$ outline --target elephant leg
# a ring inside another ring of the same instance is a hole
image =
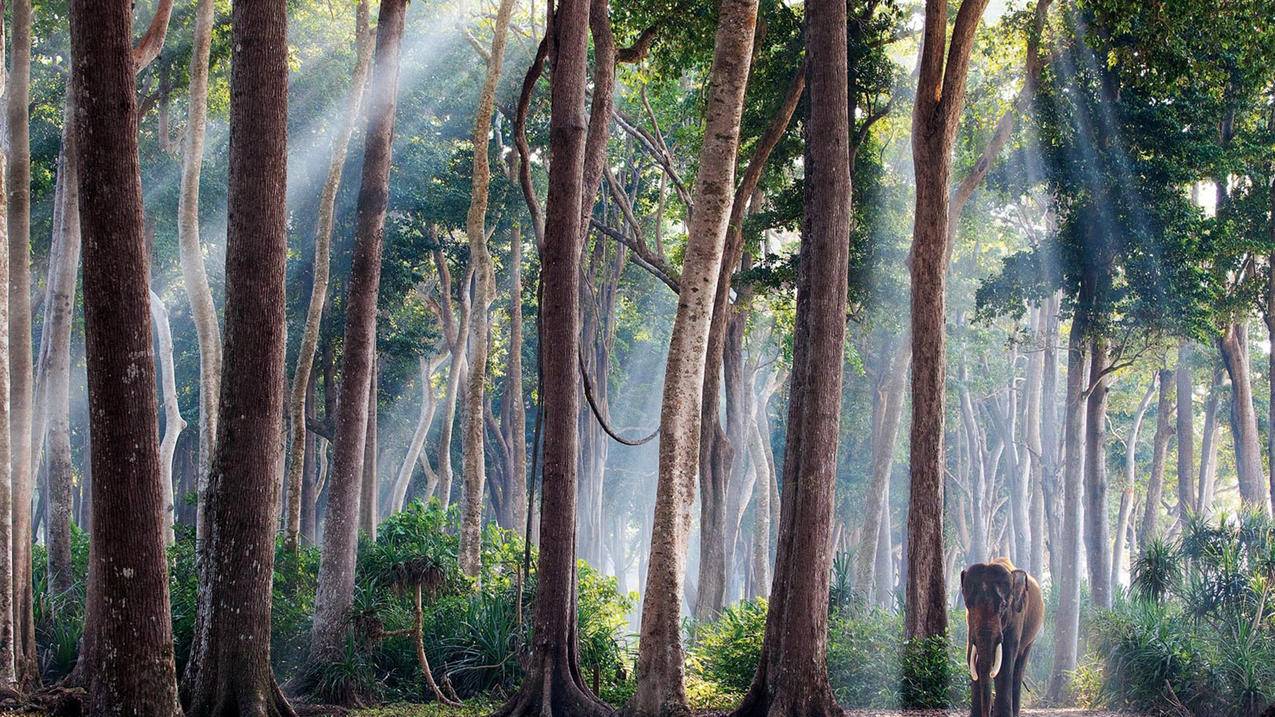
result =
[[[1001,670],[994,680],[995,690],[992,713],[994,717],[1014,717],[1014,693],[1015,675],[1018,671],[1017,664],[1018,645],[1017,640],[1007,636],[1002,645],[1003,664]]]
[[[1029,655],[1033,644],[1028,644],[1022,650],[1016,662],[1014,672],[1015,672],[1013,686],[1013,717],[1018,717],[1021,709],[1021,700],[1023,684],[1025,677],[1025,673]]]

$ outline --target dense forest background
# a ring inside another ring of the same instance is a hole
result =
[[[441,702],[462,711],[659,714],[671,709],[820,714],[827,708],[968,705],[962,568],[1003,554],[1043,584],[1047,618],[1027,671],[1028,704],[1130,708],[1163,714],[1260,715],[1275,699],[1275,30],[1275,7],[1264,0],[823,1],[507,0],[143,2],[15,0],[6,10],[7,315],[2,507],[0,706],[200,714],[287,714],[300,706]],[[118,561],[144,558],[149,535],[160,536],[141,581]],[[794,678],[784,663],[821,665]]]

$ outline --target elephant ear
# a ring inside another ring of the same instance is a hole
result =
[[[1023,611],[1026,601],[1028,584],[1027,573],[1020,569],[1012,571],[1012,584],[1011,595],[1012,607],[1015,612],[1019,612]]]

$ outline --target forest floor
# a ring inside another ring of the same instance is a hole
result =
[[[437,705],[394,704],[356,712],[357,717],[473,717],[489,714],[496,705],[480,702],[459,708],[443,708]],[[845,712],[846,717],[967,717],[969,710],[946,710],[909,711],[866,709],[852,709]],[[1022,711],[1023,717],[1136,717],[1133,713],[1072,708],[1026,709]],[[704,712],[704,716],[721,714],[717,712]]]

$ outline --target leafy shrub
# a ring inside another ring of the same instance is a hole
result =
[[[690,671],[727,691],[744,693],[751,685],[762,651],[768,603],[763,599],[738,603],[724,609],[715,621],[699,624],[695,634],[696,642],[688,659]]]
[[[1212,524],[1198,519],[1190,520],[1177,543],[1152,543],[1134,563],[1134,590],[1131,599],[1117,601],[1111,612],[1098,615],[1093,625],[1101,668],[1099,699],[1109,705],[1160,714],[1190,713],[1201,717],[1258,715],[1275,700],[1275,523],[1262,513],[1249,513],[1233,519],[1224,515]]]

